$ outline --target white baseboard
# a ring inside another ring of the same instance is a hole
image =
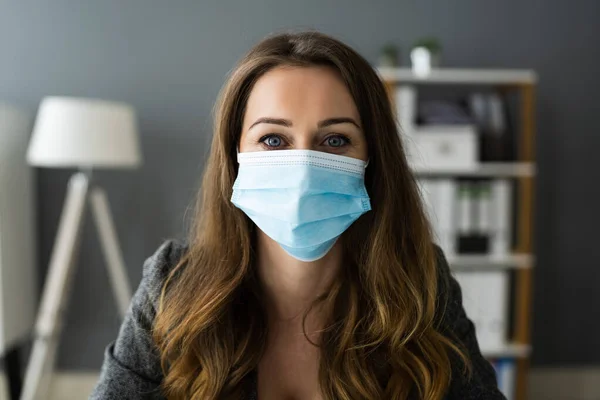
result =
[[[600,400],[600,367],[588,367],[586,368],[533,368],[530,374],[530,395],[528,400]],[[52,380],[49,400],[86,400],[94,387],[99,377],[99,372],[74,372],[65,371],[56,373]],[[0,400],[8,397],[4,377],[0,373]]]

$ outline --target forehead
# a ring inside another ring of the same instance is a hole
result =
[[[325,66],[298,67],[294,66],[281,66],[272,69],[259,78],[251,91],[246,108],[246,118],[269,117],[287,118],[302,117],[328,118],[345,116],[358,118],[358,114],[355,104],[349,91],[339,75],[333,68]]]

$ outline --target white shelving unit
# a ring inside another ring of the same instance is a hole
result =
[[[534,257],[530,254],[513,254],[504,256],[488,255],[451,255],[447,257],[448,262],[451,268],[456,270],[481,269],[489,268],[490,269],[496,269],[500,268],[509,269],[532,268],[534,261]]]
[[[486,349],[481,349],[483,355],[488,358],[505,358],[509,357],[516,358],[524,358],[529,356],[531,352],[531,346],[527,345],[515,344],[509,344],[502,347]]]
[[[380,68],[378,71],[383,80],[392,84],[397,83],[436,84],[471,85],[519,85],[526,84],[530,85],[537,83],[537,74],[532,70],[487,69],[456,69],[452,68],[434,69],[426,76],[417,75],[409,68]]]
[[[377,71],[385,84],[393,104],[394,103],[396,90],[399,86],[410,86],[415,87],[436,85],[449,86],[472,86],[478,90],[478,86],[490,87],[503,92],[512,91],[518,93],[519,103],[519,126],[514,138],[518,146],[519,151],[514,162],[483,162],[463,168],[449,168],[413,167],[414,176],[420,180],[438,180],[457,178],[512,180],[516,199],[513,210],[515,217],[515,245],[508,254],[491,255],[445,254],[453,272],[487,271],[507,270],[511,271],[514,297],[513,307],[511,315],[513,330],[506,339],[506,344],[491,348],[482,345],[482,354],[489,359],[502,359],[509,358],[515,360],[515,399],[522,400],[527,398],[527,387],[529,364],[529,359],[532,349],[530,342],[530,334],[532,279],[532,268],[535,262],[532,245],[533,239],[533,183],[536,176],[536,168],[534,152],[535,128],[535,88],[538,78],[534,70],[485,69],[462,69],[448,68],[434,69],[426,76],[418,76],[409,68],[382,68]],[[409,91],[402,91],[403,101],[414,96]],[[405,116],[414,113],[415,107],[411,106]],[[409,117],[400,123],[406,123],[410,126],[411,122]],[[396,111],[398,105],[392,104]],[[400,109],[404,109],[401,103]]]
[[[502,162],[498,163],[492,162],[486,162],[480,164],[474,168],[470,169],[443,169],[445,170],[435,169],[420,168],[412,170],[418,177],[451,177],[456,176],[478,178],[500,178],[533,177],[536,173],[535,164],[527,162]]]

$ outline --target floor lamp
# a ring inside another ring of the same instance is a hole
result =
[[[48,97],[43,100],[38,113],[28,151],[27,160],[31,165],[39,167],[79,168],[80,172],[75,173],[69,180],[67,192],[53,249],[36,322],[33,347],[25,375],[25,379],[20,400],[40,400],[46,398],[53,369],[59,340],[63,327],[69,294],[72,286],[86,206],[89,202],[108,270],[108,274],[120,313],[124,315],[130,303],[131,291],[105,192],[99,187],[93,185],[91,169],[106,168],[134,168],[141,164],[141,155],[134,109],[126,104],[91,99],[60,97]]]

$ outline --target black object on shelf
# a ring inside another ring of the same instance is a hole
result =
[[[458,254],[488,254],[490,246],[490,239],[488,235],[471,234],[469,235],[460,235],[458,238]]]
[[[427,100],[420,102],[418,108],[417,123],[423,125],[471,125],[475,123],[468,110],[461,102],[445,100]]]
[[[509,161],[514,160],[511,126],[508,113],[508,105],[506,101],[499,93],[493,92],[489,93],[473,93],[468,100],[468,105],[471,115],[478,127],[480,135],[480,153],[481,161]]]

